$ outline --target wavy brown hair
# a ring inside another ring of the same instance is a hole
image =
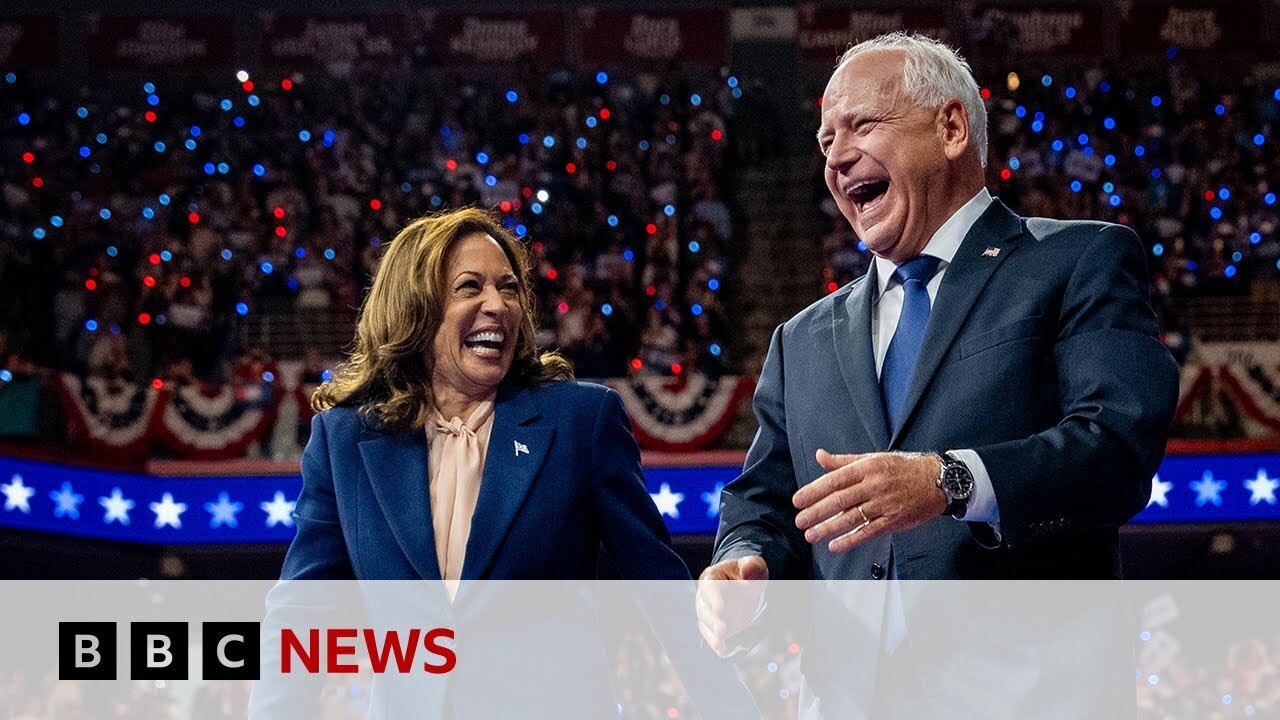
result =
[[[432,365],[431,348],[443,317],[447,293],[446,265],[451,250],[464,238],[479,233],[493,238],[501,246],[517,278],[519,299],[522,312],[515,355],[506,379],[528,387],[574,378],[571,364],[556,352],[539,353],[535,344],[535,303],[530,282],[528,253],[523,244],[491,214],[478,208],[465,208],[419,218],[408,225],[387,245],[371,288],[359,312],[353,352],[334,372],[332,379],[322,384],[312,395],[311,406],[318,412],[337,406],[357,406],[365,417],[384,430],[411,430],[423,427],[435,407],[430,381]]]

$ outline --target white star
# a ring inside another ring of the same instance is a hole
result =
[[[718,481],[710,492],[701,493],[700,497],[708,506],[706,513],[708,518],[713,518],[719,515],[721,493],[724,487],[724,483]]]
[[[113,521],[117,521],[121,524],[126,526],[130,524],[129,511],[135,507],[135,501],[123,497],[121,491],[118,487],[114,487],[109,497],[104,496],[99,498],[99,504],[106,510],[103,522],[108,525]]]
[[[25,514],[30,512],[29,500],[35,493],[34,488],[23,485],[23,477],[19,474],[14,474],[9,484],[0,486],[0,490],[6,497],[4,509],[8,511],[18,510]]]
[[[160,503],[153,502],[149,504],[149,508],[156,516],[155,525],[158,529],[168,525],[176,529],[181,528],[180,515],[188,509],[186,503],[175,503],[171,493],[165,492]]]
[[[1196,507],[1202,507],[1208,503],[1218,507],[1222,505],[1221,491],[1226,488],[1226,482],[1214,479],[1212,471],[1205,470],[1201,480],[1190,483],[1190,488],[1197,492]]]
[[[679,518],[678,504],[684,499],[683,493],[672,493],[668,484],[663,482],[658,493],[650,493],[650,497],[657,507],[661,515],[665,515],[675,518]]]
[[[296,502],[287,501],[283,492],[277,490],[272,501],[260,503],[260,508],[267,513],[266,527],[273,527],[280,523],[287,527],[293,527],[294,523],[292,515]]]
[[[1147,508],[1154,504],[1164,508],[1168,507],[1167,493],[1174,488],[1171,482],[1161,481],[1157,473],[1153,478],[1151,495]]]
[[[1245,487],[1251,491],[1250,505],[1256,505],[1263,502],[1273,505],[1277,504],[1276,490],[1280,485],[1280,481],[1269,477],[1264,469],[1260,467],[1255,478],[1244,481]]]
[[[69,517],[74,520],[79,519],[78,505],[84,500],[84,496],[73,492],[72,487],[69,482],[63,482],[60,491],[50,491],[49,496],[56,505],[53,512],[55,517]]]
[[[204,509],[211,514],[210,527],[215,528],[224,525],[235,529],[238,525],[236,514],[244,508],[243,503],[230,501],[228,493],[220,492],[216,503],[210,502],[204,504]]]

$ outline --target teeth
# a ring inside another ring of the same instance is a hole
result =
[[[504,341],[505,337],[503,333],[497,332],[489,331],[487,332],[479,332],[469,336],[465,339],[469,342],[495,342],[500,343]]]

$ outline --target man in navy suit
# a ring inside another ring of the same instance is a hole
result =
[[[1160,463],[1176,398],[1177,368],[1158,338],[1156,320],[1148,302],[1144,250],[1131,230],[1118,225],[1018,217],[983,186],[987,143],[985,107],[968,65],[948,47],[930,39],[894,33],[853,47],[843,57],[824,92],[819,139],[826,184],[840,210],[876,258],[867,275],[813,304],[775,331],[753,403],[760,426],[740,477],[724,489],[713,565],[702,576],[699,609],[704,637],[722,653],[753,613],[726,613],[715,580],[785,578],[839,579],[1110,578],[1118,576],[1118,528],[1148,503],[1152,476]],[[913,624],[900,602],[889,600],[884,628]]]

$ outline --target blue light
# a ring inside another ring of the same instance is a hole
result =
[[[96,320],[90,319],[85,322],[85,329],[90,332],[96,332],[99,326]]]
[[[638,148],[642,151],[648,151],[650,148],[650,143],[646,140],[641,140],[638,145]]]
[[[734,87],[732,91],[732,96],[736,99],[740,99],[743,95],[741,88]]]
[[[1264,203],[1269,206],[1275,204],[1277,200],[1276,193],[1272,192],[1268,192],[1264,197]]]
[[[42,227],[38,227],[33,230],[33,237],[38,240],[43,240],[46,236],[46,231]]]
[[[530,139],[528,133],[521,133],[518,137],[518,141],[521,145],[525,145],[529,143]]]
[[[1109,167],[1115,165],[1116,161],[1116,158],[1114,154],[1109,154],[1104,157],[1104,164]]]
[[[1225,115],[1226,109],[1223,104],[1217,104],[1214,109],[1215,114],[1219,116]]]
[[[696,303],[691,306],[690,310],[692,315],[696,317],[703,315],[703,309],[701,305]]]
[[[1224,276],[1227,278],[1233,278],[1237,274],[1237,270],[1235,265],[1228,265],[1224,270]]]
[[[1062,140],[1053,140],[1051,147],[1055,152],[1059,152],[1063,150],[1064,144]]]
[[[12,373],[8,369],[0,370],[0,381],[6,382],[10,382],[13,377]]]
[[[155,92],[155,88],[154,84],[148,81],[144,83],[143,87],[144,93],[151,94]]]
[[[243,302],[238,302],[235,307],[236,311],[239,315],[244,316],[248,314],[249,310],[249,306]]]
[[[256,94],[252,94],[247,97],[247,102],[251,107],[255,107],[259,106],[260,102],[259,98]]]
[[[1037,111],[1035,114],[1033,119],[1042,121],[1045,120],[1045,114],[1041,111]]]
[[[184,143],[184,147],[189,151],[195,151],[197,148],[197,142],[193,139],[187,139]]]
[[[111,211],[106,208],[100,209],[99,215],[102,220],[106,220],[110,219],[111,215]]]
[[[597,73],[595,78],[597,83],[600,85],[603,85],[607,83],[609,78],[607,73],[602,70]]]
[[[519,237],[524,237],[527,233],[527,227],[523,224],[517,224],[514,228],[515,234]]]
[[[1169,47],[1166,51],[1166,58],[1172,59],[1176,57],[1177,53],[1177,48],[1173,47]]]
[[[273,265],[268,261],[263,261],[260,265],[260,269],[262,273],[268,275],[272,273],[274,269]]]
[[[1232,261],[1237,263],[1242,261],[1243,257],[1242,253],[1238,251],[1232,253]]]
[[[220,254],[221,258],[225,261],[229,261],[233,258],[233,253],[231,249],[224,248]]]
[[[484,181],[487,186],[492,187],[496,186],[497,182],[497,179],[494,175],[490,174],[485,176]]]
[[[513,89],[509,89],[505,94],[505,98],[508,102],[513,104],[518,102],[519,97],[517,92]]]
[[[543,139],[543,143],[544,147],[548,148],[552,148],[556,145],[556,140],[554,136],[550,135],[546,135]]]
[[[482,151],[477,153],[475,157],[477,163],[482,164],[487,164],[490,158],[488,154]]]
[[[88,109],[82,106],[77,108],[77,116],[82,119],[87,118],[88,114]]]
[[[400,188],[403,193],[408,193],[411,191],[412,187],[410,183],[406,181],[401,184]]]
[[[624,260],[631,263],[634,259],[634,252],[629,248],[624,250],[623,254]]]
[[[172,254],[169,250],[164,250],[160,252],[161,261],[168,262],[172,260]]]
[[[196,138],[200,137],[202,131],[199,126],[193,126],[189,129],[189,133],[192,137]]]
[[[1260,233],[1255,231],[1255,232],[1250,233],[1249,238],[1250,244],[1257,245],[1261,243],[1262,237]]]
[[[145,207],[142,212],[143,217],[149,220],[154,218],[156,212],[150,207]]]
[[[325,131],[322,136],[322,145],[327,148],[332,147],[336,139],[336,133],[331,129]]]
[[[670,96],[664,93],[659,97],[659,101],[661,105],[668,105],[670,102]]]
[[[1042,131],[1044,127],[1043,121],[1039,120],[1035,120],[1031,125],[1031,129],[1033,133],[1038,133]]]
[[[1028,110],[1023,106],[1020,105],[1015,108],[1015,116],[1019,118],[1024,118]]]
[[[665,310],[666,306],[666,302],[660,299],[655,302],[654,306],[657,310],[661,311]]]
[[[694,106],[700,106],[702,101],[701,96],[695,93],[696,94],[691,95],[690,99],[690,103]]]
[[[1218,191],[1218,195],[1219,199],[1224,201],[1229,199],[1231,196],[1230,190],[1226,187],[1221,187]]]
[[[709,278],[707,285],[708,289],[712,291],[717,291],[720,286],[719,280],[716,278]]]
[[[1186,263],[1186,270],[1193,272],[1197,270],[1198,266],[1196,262],[1192,260],[1188,260]]]
[[[62,217],[58,215],[53,215],[50,219],[50,224],[55,227],[62,227],[64,222]]]
[[[543,206],[539,203],[536,202],[531,204],[530,209],[535,215],[541,215],[544,209]]]
[[[1152,674],[1147,677],[1147,681],[1149,685],[1154,686],[1159,684],[1160,680],[1159,676],[1155,674]]]
[[[243,128],[245,124],[244,118],[240,116],[236,116],[233,120],[233,125],[238,128]]]
[[[90,173],[95,174],[99,173],[100,169],[100,165],[98,163],[94,163],[89,166]]]
[[[258,177],[264,176],[266,169],[262,164],[258,163],[253,165],[252,170],[253,174]]]
[[[19,124],[25,126],[29,124],[30,120],[30,116],[27,112],[23,112],[18,115],[17,119]]]
[[[158,96],[154,94],[150,94],[146,100],[148,105],[153,107],[158,106],[160,100]]]
[[[700,250],[700,243],[697,241],[690,241],[688,244],[688,248],[691,253],[698,253]]]
[[[158,202],[162,205],[167,206],[171,203],[170,196],[163,193],[158,196]]]
[[[735,88],[738,87],[739,83],[738,79],[734,76],[729,76],[726,81],[728,86],[731,88]]]
[[[274,382],[275,378],[274,374],[269,371],[263,371],[262,378],[264,382],[270,383]]]
[[[575,145],[580,149],[586,149],[588,143],[585,138],[580,137],[576,139]]]
[[[223,99],[220,103],[220,109],[224,111],[229,111],[232,109],[233,105],[232,101],[229,99]]]
[[[663,208],[663,212],[665,216],[669,217],[673,217],[675,215],[676,209],[674,205],[668,204]]]
[[[589,116],[585,119],[585,123],[588,128],[594,128],[597,126],[598,122],[597,118],[593,115]]]
[[[118,249],[113,245],[106,247],[106,254],[110,257],[116,257],[118,254]]]
[[[1083,154],[1088,157],[1092,157],[1094,153],[1093,147],[1089,146],[1085,146],[1083,149]]]
[[[304,129],[298,133],[298,139],[302,142],[309,142],[311,138],[311,133],[307,130]]]
[[[81,146],[79,149],[79,155],[83,158],[88,158],[91,153],[91,149],[87,146]]]
[[[120,325],[116,323],[112,323],[109,327],[110,332],[114,335],[120,335],[121,331]]]
[[[1077,94],[1076,88],[1069,86],[1064,90],[1064,94],[1067,99],[1074,99]]]
[[[1020,169],[1020,162],[1019,158],[1015,157],[1011,157],[1008,162],[1008,167],[1012,170],[1016,171]]]
[[[1044,87],[1048,87],[1052,84],[1053,80],[1052,80],[1051,76],[1047,74],[1041,77],[1041,82]]]
[[[1108,130],[1113,130],[1116,126],[1116,122],[1114,118],[1110,117],[1106,117],[1103,121],[1103,127]]]
[[[601,306],[601,312],[606,318],[612,315],[613,311],[612,304],[606,303]]]
[[[709,350],[712,356],[717,357],[721,355],[722,350],[719,344],[713,343],[709,345]]]
[[[216,172],[216,166],[212,162],[208,162],[204,164],[203,169],[206,175],[214,175]]]
[[[1087,134],[1082,133],[1077,137],[1077,141],[1079,145],[1084,146],[1088,145],[1090,140]]]
[[[331,261],[336,258],[336,252],[331,248],[326,248],[323,253],[324,259]]]
[[[1164,245],[1158,243],[1153,246],[1152,251],[1153,255],[1157,257],[1161,257],[1164,253]]]
[[[1233,699],[1230,694],[1224,694],[1221,699],[1222,704],[1226,705],[1230,705]]]
[[[1109,197],[1109,204],[1113,207],[1117,207],[1121,204],[1122,200],[1120,196],[1116,194],[1114,194]]]
[[[333,375],[332,371],[328,369],[324,369],[321,373],[320,377],[323,382],[328,382],[333,379]]]
[[[1214,206],[1209,211],[1209,215],[1213,220],[1217,220],[1221,219],[1223,214],[1221,208]]]
[[[1260,133],[1253,135],[1253,142],[1255,146],[1262,146],[1265,142],[1265,136]]]
[[[1137,145],[1134,149],[1134,155],[1138,157],[1143,157],[1145,154],[1145,147],[1142,145]]]
[[[1158,95],[1151,97],[1151,105],[1154,107],[1160,107],[1162,103],[1162,98]]]
[[[1277,87],[1273,94],[1273,99],[1280,101],[1280,87]]]
[[[16,74],[12,72],[8,72],[5,76],[6,82],[10,84],[14,84],[17,78]]]
[[[617,216],[612,214],[607,217],[607,224],[611,227],[617,227],[619,223],[619,220]]]
[[[1103,192],[1112,193],[1115,187],[1112,182],[1108,181],[1102,185]]]
[[[1160,168],[1153,168],[1151,172],[1151,177],[1154,179],[1158,179],[1162,176],[1162,172]]]
[[[431,203],[433,207],[440,207],[443,202],[441,198],[437,195],[433,195],[431,198]]]

